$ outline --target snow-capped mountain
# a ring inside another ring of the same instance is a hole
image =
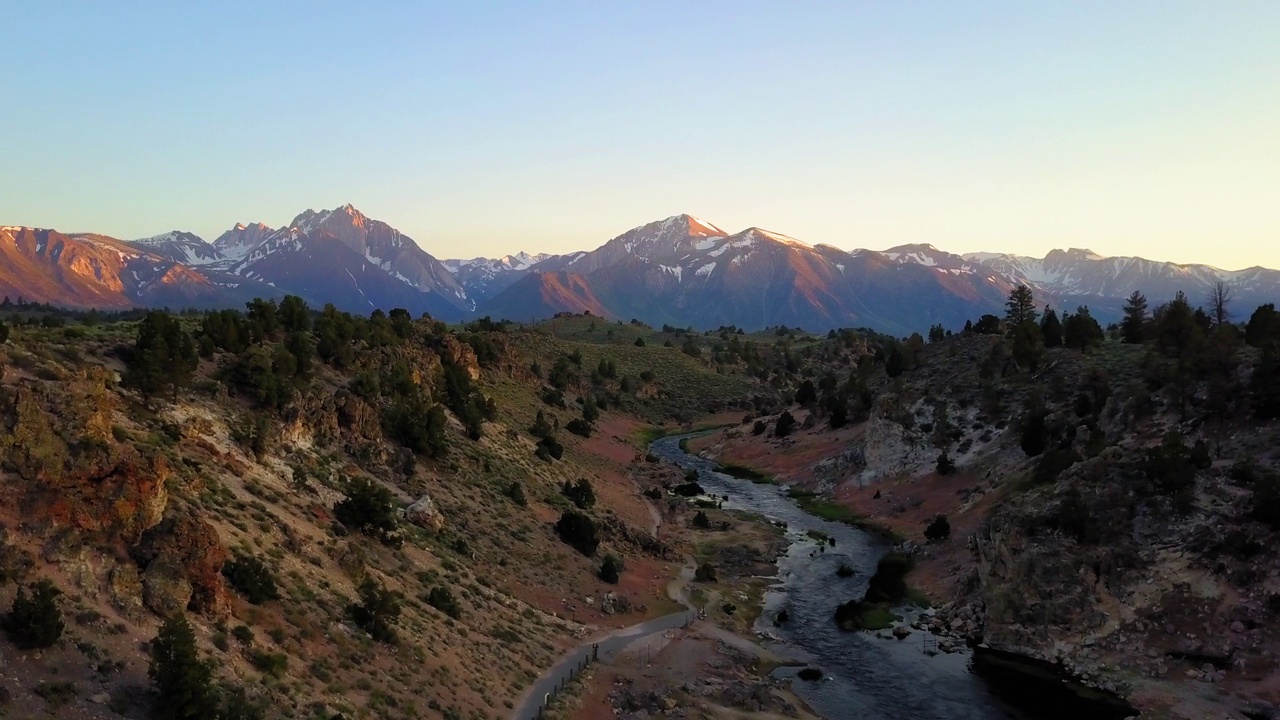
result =
[[[218,248],[193,233],[175,230],[160,235],[129,241],[129,244],[146,252],[163,257],[175,262],[190,266],[200,266],[218,262],[225,259]]]
[[[229,283],[165,256],[107,236],[89,233],[64,234],[55,230],[25,227],[0,227],[0,291],[15,298],[73,307],[112,309],[145,306],[193,307],[206,308],[236,306],[255,296],[271,297],[271,290],[254,283],[235,281]]]
[[[867,252],[850,253],[830,246],[815,246],[782,234],[753,227],[731,235],[711,223],[688,215],[679,215],[634,228],[593,251],[562,256],[536,265],[534,274],[480,305],[479,313],[525,320],[598,303],[612,317],[700,327],[731,325],[752,329],[781,324],[818,328],[868,326],[895,332],[907,332],[936,323],[960,325],[978,310],[1004,300],[1010,285],[995,279],[963,276],[914,262],[899,263],[882,254]],[[533,289],[540,276],[548,286]]]
[[[181,230],[125,243],[103,235],[0,226],[0,293],[61,305],[109,308],[137,306],[240,307],[248,298],[300,294],[316,308],[328,303],[358,313],[399,307],[451,321],[482,315],[525,321],[568,311],[702,328],[732,325],[751,330],[778,324],[820,330],[835,327],[866,327],[902,335],[940,324],[953,330],[984,313],[1001,314],[1009,291],[1021,283],[1033,287],[1038,304],[1070,310],[1085,304],[1103,323],[1118,320],[1125,297],[1138,289],[1156,306],[1182,291],[1198,304],[1217,282],[1227,282],[1236,298],[1234,309],[1241,320],[1259,304],[1280,301],[1280,271],[1257,267],[1236,271],[1128,257],[1108,257],[1083,249],[1055,250],[1040,258],[998,253],[953,254],[926,244],[903,245],[880,251],[814,246],[777,232],[752,227],[732,234],[692,215],[678,215],[633,228],[591,250],[558,255],[519,253],[499,258],[439,261],[399,231],[346,205],[330,210],[307,210],[278,230],[263,224],[238,224],[210,243]]]
[[[416,315],[424,312],[448,320],[460,319],[474,308],[474,303],[451,273],[414,241],[382,221],[370,219],[349,204],[332,210],[306,210],[283,228],[275,230],[249,249],[228,268],[232,274],[264,282],[282,291],[298,294],[317,304],[331,303],[344,310],[366,313],[374,309],[405,308]],[[246,247],[249,234],[246,230],[235,247]]]
[[[247,225],[238,223],[232,228],[220,235],[212,244],[224,261],[237,262],[241,260],[276,230],[262,223],[254,223]]]
[[[556,257],[545,253],[531,254],[522,251],[515,254],[497,258],[449,259],[441,261],[445,268],[456,278],[470,298],[480,302],[503,290],[527,274],[535,265]]]

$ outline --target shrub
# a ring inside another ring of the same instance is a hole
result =
[[[780,438],[789,435],[795,427],[796,423],[794,416],[788,411],[784,411],[778,418],[775,424],[775,435]]]
[[[1037,402],[1033,402],[1022,418],[1020,447],[1028,457],[1037,456],[1044,452],[1048,445],[1047,411]]]
[[[911,566],[911,561],[906,555],[891,552],[882,557],[878,562],[876,571],[870,581],[864,597],[864,602],[875,603],[898,603],[906,597],[907,589],[905,577]]]
[[[697,481],[690,481],[676,486],[672,489],[672,493],[678,496],[685,497],[693,497],[704,494],[704,489]]]
[[[572,509],[564,512],[555,527],[557,534],[563,542],[573,547],[586,557],[594,556],[600,542],[597,525],[589,516]]]
[[[592,435],[593,427],[591,423],[581,418],[573,418],[564,427],[570,432],[585,438],[589,438]]]
[[[288,662],[288,656],[283,653],[273,653],[263,650],[253,652],[250,656],[250,663],[261,672],[274,678],[281,678],[287,670]]]
[[[1033,476],[1034,484],[1048,484],[1053,482],[1066,470],[1081,460],[1080,455],[1070,448],[1058,448],[1045,453],[1038,464]]]
[[[437,585],[430,590],[427,599],[428,604],[433,607],[442,612],[451,618],[456,619],[460,618],[462,613],[461,607],[451,592],[447,587],[441,585]]]
[[[945,451],[938,456],[936,463],[937,474],[946,476],[956,472],[956,465],[950,458],[948,453]]]
[[[401,613],[401,597],[399,593],[387,589],[372,578],[365,578],[359,589],[360,601],[349,606],[348,611],[355,624],[365,630],[376,641],[391,644],[396,643],[397,637],[394,626]]]
[[[245,645],[250,645],[254,642],[255,636],[253,630],[246,625],[239,625],[232,629],[231,634],[236,640]]]
[[[251,604],[259,605],[270,600],[275,600],[279,598],[276,580],[270,570],[263,562],[252,556],[240,555],[224,565],[222,573],[235,590],[241,593]]]
[[[253,413],[241,418],[237,425],[231,428],[230,433],[232,439],[256,458],[260,460],[270,451],[274,435],[274,430],[271,417],[263,413]]]
[[[1280,530],[1280,475],[1256,469],[1252,474],[1252,505],[1250,509],[1250,516],[1257,521],[1265,523],[1273,529]]]
[[[590,481],[585,478],[581,478],[575,482],[571,482],[566,480],[562,488],[562,494],[568,498],[580,509],[588,509],[595,505],[596,500],[596,496]]]
[[[506,496],[518,505],[522,507],[527,506],[527,499],[525,493],[521,484],[516,481],[512,481],[508,486],[505,492]]]
[[[1194,487],[1194,481],[1197,465],[1191,449],[1187,448],[1180,434],[1175,431],[1167,433],[1161,445],[1147,451],[1144,468],[1148,478],[1153,481],[1158,490],[1170,495],[1175,495],[1181,491]]]
[[[695,516],[692,522],[693,526],[699,528],[708,529],[712,526],[709,519],[705,512],[700,510]]]
[[[606,583],[615,584],[619,583],[620,575],[624,568],[622,561],[611,554],[606,556],[599,570],[598,575],[599,579]]]
[[[554,436],[548,436],[539,441],[537,445],[536,456],[544,460],[549,460],[553,459],[558,460],[562,458],[564,451],[563,447]]]
[[[56,599],[62,593],[50,581],[42,579],[32,585],[30,595],[22,588],[18,589],[10,612],[0,623],[15,645],[24,649],[45,648],[54,644],[61,636],[65,626]]]
[[[390,546],[398,546],[401,541],[396,532],[396,504],[391,491],[376,482],[358,476],[347,484],[346,497],[334,505],[334,516],[346,527],[353,528]]]
[[[836,575],[843,578],[852,577],[856,572],[853,567],[846,563],[842,562],[837,569]]]
[[[752,430],[752,434],[757,436],[763,434],[767,428],[767,424],[762,420],[757,420],[753,423]]]
[[[695,572],[695,580],[701,582],[716,582],[717,576],[716,569],[714,565],[710,563],[702,563],[697,568]]]
[[[948,519],[945,515],[939,514],[928,526],[924,532],[926,539],[932,542],[944,540],[950,537],[951,529]]]

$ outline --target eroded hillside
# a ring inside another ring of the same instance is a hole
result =
[[[164,618],[185,617],[194,631],[196,652],[211,663],[217,717],[502,718],[536,676],[589,633],[679,609],[665,594],[666,581],[678,573],[683,547],[678,533],[659,533],[665,505],[640,494],[660,484],[663,469],[644,459],[639,438],[647,420],[676,423],[774,395],[746,372],[748,363],[706,338],[578,317],[523,330],[482,322],[458,330],[399,312],[362,319],[331,310],[313,314],[294,298],[281,303],[253,303],[248,311],[174,317],[156,313],[139,322],[9,322],[0,410],[5,421],[0,606],[49,580],[66,630],[49,647],[6,651],[2,693],[10,708],[35,708],[50,717],[145,717],[163,701],[147,671]],[[593,539],[558,533],[556,524],[569,513],[587,517]],[[615,555],[625,569],[615,585],[600,580],[601,561]],[[584,481],[592,488],[589,499],[569,490]]]

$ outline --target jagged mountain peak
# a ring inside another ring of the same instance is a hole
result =
[[[225,261],[237,261],[242,259],[265,241],[275,230],[263,223],[257,222],[248,224],[238,223],[215,239],[212,244]]]
[[[676,230],[692,236],[708,237],[713,236],[728,236],[723,230],[711,223],[689,214],[679,214],[668,218],[662,221],[662,228],[664,232]]]
[[[415,314],[425,312],[455,320],[475,306],[450,271],[409,237],[383,221],[369,218],[349,203],[332,209],[302,211],[285,227],[270,233],[248,249],[228,268],[233,274],[265,281],[277,287],[307,297],[329,299],[340,308],[356,310],[403,307]]]
[[[204,239],[188,231],[172,230],[158,235],[138,239],[131,241],[132,244],[139,245],[155,245],[177,241],[186,242],[195,242],[209,244]]]
[[[158,235],[129,241],[130,246],[183,265],[198,266],[213,264],[225,259],[218,247],[191,232],[176,230]]]

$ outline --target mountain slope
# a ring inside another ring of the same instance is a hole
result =
[[[613,317],[617,316],[595,294],[592,285],[583,276],[561,271],[530,273],[519,279],[482,306],[478,313],[498,318],[526,321],[547,318],[562,312],[577,313],[587,312],[603,317]]]
[[[297,216],[288,226],[271,233],[230,267],[231,274],[265,282],[282,291],[298,294],[317,303],[331,303],[342,309],[367,313],[374,308],[389,309],[401,306],[416,315],[425,312],[446,320],[458,320],[475,307],[450,271],[408,237],[384,222],[369,219],[349,204],[333,210],[319,211],[309,210]],[[229,248],[249,233],[226,241]]]
[[[545,253],[533,254],[520,252],[516,254],[494,259],[479,257],[467,260],[461,259],[450,259],[441,261],[445,268],[452,273],[469,297],[479,302],[497,294],[528,274],[534,266],[557,257]]]
[[[157,236],[129,241],[129,245],[148,253],[162,257],[176,263],[192,266],[201,266],[225,260],[218,248],[192,233],[174,230]]]
[[[275,231],[267,225],[260,223],[246,225],[238,223],[232,228],[220,235],[212,244],[215,249],[221,257],[229,261],[240,261],[252,250],[258,246]]]
[[[958,327],[966,320],[1000,305],[1013,285],[1008,280],[912,262],[897,262],[893,256],[865,251],[851,253],[829,246],[813,247],[791,237],[754,227],[731,236],[712,224],[687,215],[679,215],[630,230],[593,251],[554,258],[532,267],[536,272],[567,271],[575,274],[580,292],[596,296],[611,317],[644,319],[647,323],[712,328],[728,324],[752,330],[775,325],[801,326],[815,331],[842,326],[865,326],[901,334],[922,330],[936,323]],[[511,319],[543,318],[569,309],[563,302],[542,303],[542,296],[524,290],[504,292],[480,304],[479,313],[499,316],[519,310]],[[958,256],[947,265],[965,264]]]
[[[1225,282],[1232,290],[1241,309],[1280,299],[1280,271],[1256,267],[1238,271],[1227,271],[1205,265],[1183,265],[1132,257],[1105,257],[1090,250],[1074,249],[1053,250],[1043,258],[991,253],[976,253],[964,257],[976,267],[1005,276],[1063,300],[1063,306],[1072,311],[1079,304],[1089,304],[1095,315],[1107,321],[1118,319],[1124,298],[1136,290],[1142,292],[1155,304],[1173,297],[1179,291],[1186,293],[1194,305],[1200,302],[1218,282]]]
[[[169,305],[177,307],[215,307],[239,303],[242,293],[260,291],[258,286],[229,288],[188,267],[161,256],[142,251],[130,244],[105,236],[89,234],[66,235],[49,229],[0,227],[0,292],[27,300],[76,307],[119,308],[152,305]]]

